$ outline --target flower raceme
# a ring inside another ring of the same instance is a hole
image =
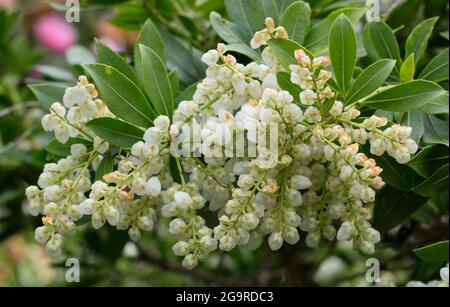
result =
[[[356,104],[345,105],[328,83],[333,74],[327,70],[331,60],[327,57],[310,58],[303,50],[295,51],[296,64],[289,66],[290,81],[302,89],[298,98],[278,86],[276,74],[283,70],[266,41],[274,37],[288,38],[283,27],[275,27],[271,19],[266,20],[266,29],[255,34],[251,43],[252,48],[262,48],[262,63],[252,62],[246,65],[238,63],[223,44],[203,55],[202,60],[207,65],[206,76],[198,85],[192,100],[180,102],[171,119],[163,115],[156,118],[142,138],[129,149],[121,148],[118,153],[85,125],[88,120],[99,117],[114,117],[98,97],[94,86],[81,76],[77,86],[65,89],[64,104],[55,103],[42,121],[44,128],[55,133],[58,140],[63,143],[76,136],[92,141],[93,147],[73,143],[69,157],[46,165],[37,185],[26,189],[32,214],[43,214],[43,226],[36,229],[36,240],[46,244],[46,251],[55,258],[62,256],[62,241],[75,232],[77,220],[84,216],[91,216],[92,226],[97,229],[106,223],[129,232],[131,240],[138,241],[143,231],[151,231],[155,223],[164,221],[161,216],[170,219],[168,230],[178,241],[172,246],[175,255],[184,257],[183,265],[191,270],[217,248],[226,251],[245,244],[251,249],[257,249],[266,237],[270,249],[277,250],[285,244],[296,244],[300,239],[300,231],[306,232],[306,245],[313,248],[323,240],[352,241],[355,247],[368,254],[373,253],[380,238],[379,232],[370,226],[371,212],[376,192],[384,183],[380,176],[382,169],[361,150],[361,145],[369,144],[371,154],[378,156],[386,153],[401,163],[407,163],[418,147],[410,138],[411,128],[391,123],[385,118],[374,116],[362,118]],[[102,180],[92,182],[91,175],[106,153],[113,154],[116,170],[103,176]],[[235,135],[245,135],[244,152],[253,145],[257,148],[256,155],[213,154],[226,152]],[[269,136],[268,123],[277,127],[276,157],[265,142],[258,142],[256,136]],[[210,226],[200,213],[205,207],[217,213],[218,223]],[[179,179],[175,179],[169,165],[171,160],[175,162]]]

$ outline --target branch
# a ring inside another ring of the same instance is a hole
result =
[[[138,259],[145,262],[155,265],[163,269],[166,269],[171,271],[188,275],[209,284],[215,284],[221,286],[228,286],[243,285],[247,283],[242,280],[237,281],[232,279],[222,278],[216,274],[212,274],[208,272],[199,269],[189,270],[185,268],[181,265],[163,258],[158,258],[144,250],[143,248],[138,245],[138,250],[139,252]]]

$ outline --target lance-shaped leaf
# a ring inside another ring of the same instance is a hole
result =
[[[300,49],[304,50],[307,55],[312,58],[313,56],[308,50],[299,44],[291,40],[285,39],[281,39],[277,38],[275,39],[271,39],[268,43],[272,51],[285,70],[290,71],[289,66],[297,63],[295,56],[295,51]]]
[[[340,9],[332,12],[324,19],[318,23],[312,26],[305,39],[304,46],[309,50],[316,55],[326,54],[328,49],[328,40],[331,27],[338,16],[342,14],[346,15],[350,20],[352,24],[356,24],[361,18],[367,10],[367,6],[357,6],[353,7],[349,7]]]
[[[162,38],[156,27],[152,21],[149,18],[144,25],[138,37],[134,50],[134,58],[135,68],[138,79],[142,84],[143,80],[143,70],[142,66],[140,50],[139,45],[141,44],[148,47],[153,49],[164,62],[165,60],[165,50]]]
[[[395,86],[368,98],[364,103],[366,106],[377,109],[394,112],[407,112],[422,107],[445,92],[440,86],[432,82],[423,80],[416,80]]]
[[[449,112],[449,96],[448,92],[445,93],[432,100],[431,102],[424,106],[420,108],[420,110],[426,113],[431,114],[448,114]]]
[[[449,165],[448,163],[444,165],[437,171],[420,184],[412,189],[412,193],[413,192],[422,196],[427,197],[432,197],[438,194],[443,192],[448,191],[449,179]]]
[[[131,123],[141,127],[149,127],[156,116],[150,104],[140,89],[129,79],[115,68],[104,64],[93,64],[89,65],[83,66],[87,73],[92,77],[103,100],[106,104],[111,112],[120,118]]]
[[[424,126],[425,128],[423,136],[423,141],[427,144],[441,144],[449,146],[449,124],[448,120],[443,120],[433,115],[423,114],[424,122]]]
[[[414,248],[414,253],[422,260],[426,262],[448,262],[449,256],[449,241],[447,240],[448,241],[444,241],[432,244],[421,248],[415,249]]]
[[[384,59],[378,61],[374,63],[368,67],[361,73],[358,76],[352,85],[346,96],[346,103],[351,103],[359,100],[366,97],[372,93],[380,87],[384,82],[390,74],[392,70],[395,65],[395,60]]]
[[[441,82],[449,79],[449,47],[440,53],[430,61],[422,71],[419,76],[420,79],[424,79],[436,82]]]
[[[449,163],[449,150],[447,146],[441,145],[437,145],[433,146],[428,146],[424,148],[418,153],[415,156],[412,160],[408,162],[408,166],[412,168],[420,175],[425,178],[429,177],[439,169],[443,165]]]
[[[144,132],[140,129],[126,122],[117,119],[105,117],[94,119],[87,123],[87,126],[91,129],[101,138],[111,144],[123,148],[130,148],[134,144],[142,139]]]
[[[402,64],[400,72],[400,81],[401,83],[405,83],[414,79],[415,69],[415,60],[414,62],[415,54],[411,53]]]
[[[413,30],[408,37],[405,45],[405,49],[406,57],[414,53],[415,63],[417,63],[422,57],[427,47],[429,39],[433,31],[434,26],[439,17],[434,17],[425,20],[416,27]]]
[[[161,59],[155,51],[143,45],[139,45],[143,72],[143,80],[147,94],[158,114],[171,116],[173,112],[173,94],[166,67]]]
[[[427,202],[428,198],[421,196],[409,191],[400,191],[388,185],[381,190],[381,191],[377,197],[373,215],[373,227],[381,231],[387,231],[395,227],[403,222],[417,210]]]
[[[102,43],[98,40],[96,40],[96,47],[98,62],[115,68],[122,73],[129,79],[138,85],[138,82],[135,73],[131,67],[131,66],[127,64],[124,58]]]
[[[363,43],[366,50],[370,58],[374,60],[380,60],[378,59],[388,58],[396,60],[395,72],[397,76],[399,76],[402,63],[399,46],[396,38],[394,33],[390,27],[384,22],[380,21],[381,22],[371,22],[367,23],[363,30]]]
[[[351,21],[342,13],[334,22],[331,29],[329,39],[329,51],[334,74],[341,93],[345,96],[346,93],[352,80],[356,58],[357,42],[355,33]]]
[[[311,9],[308,3],[302,1],[298,1],[290,5],[285,11],[281,19],[281,25],[288,31],[290,39],[299,43],[302,44],[309,30],[310,26]]]

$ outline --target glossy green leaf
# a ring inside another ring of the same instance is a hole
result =
[[[343,14],[341,14],[332,25],[329,37],[329,51],[335,78],[342,94],[345,96],[352,80],[356,58],[356,53],[357,47],[356,36],[351,21]]]
[[[312,55],[309,51],[299,44],[291,40],[285,39],[280,39],[271,39],[268,43],[272,51],[285,70],[290,71],[289,66],[297,63],[295,56],[295,50],[301,49],[305,51],[305,53],[312,57]]]
[[[248,45],[249,40],[247,35],[240,26],[236,24],[225,19],[219,14],[215,12],[211,12],[210,17],[210,22],[214,29],[217,33],[223,40],[229,44],[233,44]]]
[[[415,69],[415,62],[414,57],[415,59],[414,53],[411,53],[406,59],[403,63],[400,70],[400,81],[401,83],[405,83],[414,79]]]
[[[90,65],[84,66],[85,69],[94,80],[102,98],[108,107],[110,111],[120,118],[138,126],[145,127],[149,127],[156,116],[150,104],[142,92],[133,82],[120,72],[114,68],[104,64],[94,64]]]
[[[173,112],[173,94],[170,82],[165,65],[155,51],[143,45],[139,45],[143,71],[143,79],[146,91],[149,98],[158,114],[171,116]]]
[[[148,47],[153,49],[164,62],[165,60],[165,50],[162,38],[156,27],[152,21],[149,18],[144,25],[138,37],[134,50],[134,60],[136,73],[139,81],[143,83],[143,70],[142,65],[139,45],[141,44]]]
[[[133,70],[130,65],[127,64],[124,58],[115,52],[105,45],[101,43],[98,39],[96,42],[96,47],[98,62],[113,67],[119,71],[123,74],[134,83],[138,84],[135,72]]]
[[[428,198],[421,196],[409,191],[401,191],[387,185],[381,191],[377,197],[373,215],[373,227],[380,231],[387,231],[395,227],[403,222],[417,210],[426,203]]]
[[[415,27],[408,37],[405,46],[405,52],[407,56],[414,54],[415,60],[416,64],[423,56],[427,47],[429,39],[432,33],[435,24],[439,17],[434,17],[425,20]]]
[[[421,178],[408,166],[404,164],[400,164],[386,154],[377,158],[377,165],[383,168],[382,177],[386,183],[395,188],[402,191],[409,191],[419,183]]]
[[[420,184],[413,188],[412,192],[420,195],[426,197],[433,197],[433,196],[448,190],[449,180],[449,165],[448,163],[444,165],[437,171]]]
[[[428,146],[424,148],[418,153],[408,162],[408,166],[415,170],[418,174],[425,178],[429,177],[439,169],[443,165],[449,163],[449,148],[443,145],[438,144],[434,146]]]
[[[439,96],[431,101],[426,105],[420,108],[420,110],[426,113],[431,114],[448,114],[449,112],[449,96],[448,92]]]
[[[443,120],[433,115],[423,114],[425,131],[424,129],[423,141],[427,144],[441,144],[449,146],[449,124],[448,120]]]
[[[236,52],[244,55],[248,57],[253,60],[257,61],[261,58],[258,52],[247,45],[249,44],[230,44],[228,45],[227,46],[227,50],[231,52]]]
[[[367,106],[375,109],[379,109],[394,112],[405,112],[419,108],[425,105],[445,92],[440,86],[432,82],[423,80],[415,80],[395,86],[368,98],[364,103]]]
[[[178,71],[177,69],[173,69],[168,75],[173,94],[173,97],[175,97],[178,93],[180,87],[180,83]]]
[[[415,254],[421,259],[424,261],[429,262],[448,262],[449,258],[449,241],[447,240],[448,241],[444,241],[436,243],[420,248],[414,250]]]
[[[309,30],[310,26],[311,9],[308,3],[302,1],[298,1],[290,5],[285,11],[282,16],[280,24],[288,31],[290,39],[299,43],[302,44]]]
[[[328,42],[330,30],[334,22],[339,15],[343,14],[347,16],[353,24],[356,24],[364,15],[368,8],[364,6],[356,6],[354,7],[348,7],[337,10],[331,13],[324,19],[318,23],[312,26],[305,39],[304,46],[309,50],[315,55],[327,54],[328,49]]]
[[[400,123],[400,124],[406,126],[411,127],[413,128],[410,137],[412,139],[417,143],[419,143],[419,141],[423,135],[424,131],[424,127],[423,116],[422,112],[419,110],[412,110],[414,111],[405,112],[402,116]]]
[[[346,96],[347,97],[345,101],[349,104],[356,101],[366,97],[372,93],[380,87],[384,82],[390,74],[392,70],[395,65],[395,60],[384,59],[378,61],[374,63],[368,67],[356,78]]]
[[[396,38],[393,31],[387,24],[382,21],[378,22],[371,22],[367,23],[363,30],[363,43],[366,50],[369,56],[373,60],[378,60],[388,58],[396,60],[396,65],[394,69],[397,76],[399,76],[402,63],[399,46]]]
[[[441,82],[449,79],[449,47],[440,53],[430,61],[422,71],[419,76],[420,79],[424,79],[436,82]]]
[[[123,148],[130,148],[134,144],[139,141],[141,141],[144,133],[142,130],[126,122],[117,119],[105,117],[95,119],[87,123],[87,126],[95,132],[95,134],[112,145]]]

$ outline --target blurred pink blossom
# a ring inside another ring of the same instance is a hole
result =
[[[126,44],[122,41],[117,40],[113,38],[105,36],[99,38],[99,41],[113,50],[113,51],[118,52],[122,52],[126,51]]]
[[[63,16],[54,14],[48,14],[40,17],[36,20],[33,26],[33,31],[36,38],[46,47],[50,50],[57,53],[64,52],[68,48],[76,43],[78,39],[78,34],[74,26],[66,21]]]

